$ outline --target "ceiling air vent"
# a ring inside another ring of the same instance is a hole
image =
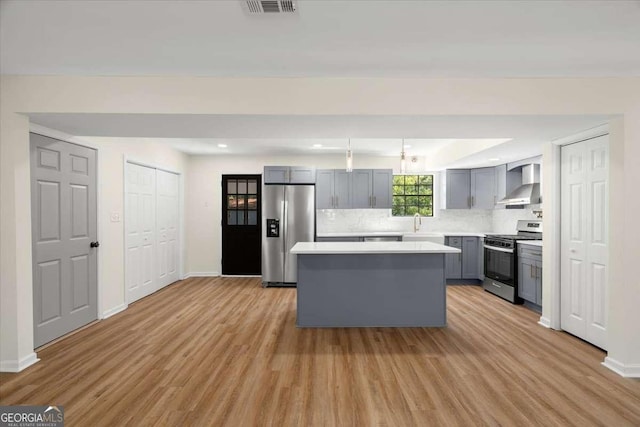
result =
[[[246,0],[246,8],[250,14],[295,13],[296,11],[296,2],[293,0]]]

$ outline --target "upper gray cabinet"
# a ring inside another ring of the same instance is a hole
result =
[[[446,170],[446,209],[493,209],[497,200],[496,189],[496,173],[495,168],[491,168]]]
[[[264,184],[314,184],[316,181],[316,173],[315,168],[311,167],[283,166],[264,166]]]
[[[495,183],[495,168],[491,167],[490,168],[472,169],[470,172],[470,194],[471,198],[470,203],[472,209],[493,209],[496,202]]]
[[[372,208],[392,208],[392,193],[393,171],[389,169],[357,169],[350,173],[343,170],[318,170],[316,185],[316,208],[321,209]]]
[[[316,208],[320,209],[351,208],[351,174],[343,170],[328,170],[318,170],[316,176]]]
[[[373,178],[372,180],[373,170],[369,169],[356,169],[351,172],[352,176],[352,208],[372,208]]]
[[[466,209],[470,208],[470,170],[446,170],[446,209]]]
[[[393,173],[392,169],[374,169],[373,172],[373,201],[372,199],[373,208],[388,209],[392,208],[392,195]]]

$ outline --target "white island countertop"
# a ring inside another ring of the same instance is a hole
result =
[[[396,242],[299,242],[291,249],[291,253],[296,254],[391,254],[414,253],[450,254],[455,253],[461,253],[460,249],[431,242],[421,241],[401,242]]]
[[[485,237],[485,235],[492,233],[474,232],[467,232],[445,231],[431,230],[433,231],[418,231],[417,233],[410,231],[386,231],[374,232],[370,231],[352,232],[320,232],[316,234],[318,238],[360,237],[383,237],[387,236],[391,237],[396,236],[400,236],[412,234],[440,234],[444,236],[456,236]]]

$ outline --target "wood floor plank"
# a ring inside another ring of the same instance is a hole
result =
[[[299,329],[295,327],[295,289],[277,288],[263,289],[256,278],[196,278],[177,283],[131,305],[127,311],[95,324],[39,351],[41,362],[18,374],[0,374],[0,404],[63,404],[68,426],[153,425],[209,425],[338,426],[352,425],[399,426],[450,425],[640,426],[640,381],[622,378],[600,365],[606,353],[566,333],[549,330],[537,325],[538,315],[521,306],[512,305],[474,286],[447,287],[447,328],[365,328]]]

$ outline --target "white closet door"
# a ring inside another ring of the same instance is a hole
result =
[[[130,303],[154,292],[157,286],[155,253],[156,251],[156,170],[126,162],[126,195],[125,218],[125,244],[126,248],[125,263],[125,271],[127,295],[127,302]]]
[[[561,183],[562,198],[561,211],[561,328],[606,350],[606,329],[608,298],[607,276],[608,256],[608,163],[608,136],[603,136],[562,148]]]
[[[179,280],[179,273],[178,269],[179,257],[179,222],[178,218],[179,206],[179,176],[173,173],[157,170],[157,206],[158,212],[157,216],[158,256],[158,289]]]

